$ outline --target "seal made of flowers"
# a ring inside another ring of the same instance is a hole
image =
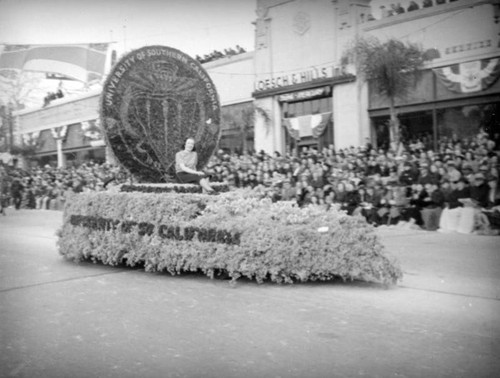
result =
[[[183,149],[184,141],[190,137],[194,138],[198,157],[198,170],[205,166],[217,145],[220,137],[220,104],[217,92],[211,79],[201,65],[195,60],[179,50],[163,46],[148,46],[133,51],[123,57],[113,68],[105,82],[101,98],[101,121],[105,135],[114,154],[121,164],[142,182],[168,182],[175,174],[175,153]]]

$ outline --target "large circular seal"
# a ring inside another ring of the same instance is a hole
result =
[[[148,46],[136,50],[124,56],[113,68],[105,82],[101,99],[101,124],[112,151],[121,164],[142,182],[168,182],[175,178],[175,153],[183,149],[184,140],[190,137],[194,137],[198,156],[198,168],[201,169],[208,161],[218,143],[220,135],[220,104],[214,84],[208,74],[198,62],[179,50],[163,46]]]

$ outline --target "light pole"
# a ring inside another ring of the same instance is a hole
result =
[[[9,101],[6,112],[6,120],[9,132],[8,141],[8,150],[10,154],[12,154],[13,142],[13,119],[12,115],[13,103]]]

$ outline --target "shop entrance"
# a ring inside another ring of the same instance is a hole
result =
[[[331,118],[332,106],[332,99],[329,95],[324,97],[307,99],[299,101],[282,102],[282,118],[288,120],[297,119],[320,114],[328,114]],[[304,147],[313,148],[319,151],[334,144],[332,121],[328,121],[324,130],[319,136],[308,135],[297,137],[297,135],[291,135],[289,130],[284,125],[285,144],[286,152],[292,155],[297,155]],[[296,121],[300,123],[302,121]]]

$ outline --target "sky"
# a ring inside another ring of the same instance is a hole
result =
[[[113,42],[112,47],[118,52],[118,56],[140,47],[157,44],[176,48],[193,57],[208,54],[216,49],[220,51],[239,45],[249,51],[254,50],[254,27],[252,23],[256,18],[256,0],[0,0],[0,52],[3,44],[63,44]],[[379,9],[381,4],[387,5],[394,0],[371,0],[373,15],[378,17]],[[55,88],[48,89],[44,87],[38,92],[43,95]],[[409,0],[400,0],[401,6],[406,7]],[[58,85],[52,79],[47,87]],[[68,82],[66,86],[69,91],[72,84]],[[35,102],[43,101],[37,98]]]
[[[221,50],[239,45],[248,50],[253,50],[255,10],[257,0],[0,0],[0,44],[54,44],[103,42],[116,41],[115,46],[119,52],[129,51],[147,45],[160,44],[176,48],[192,56],[208,54],[215,49]]]
[[[178,49],[191,56],[210,54],[214,50],[222,51],[227,48],[234,48],[238,45],[251,52],[254,47],[254,28],[256,0],[0,0],[0,50],[4,44],[67,44],[112,42],[111,46],[118,52],[118,56],[141,47],[151,45],[163,45]],[[21,96],[28,107],[40,105],[48,92],[55,91],[59,83],[55,80],[44,80],[27,96]],[[65,81],[63,89],[66,93],[79,92],[86,89],[82,83]],[[0,101],[7,102],[6,91],[0,91]]]

